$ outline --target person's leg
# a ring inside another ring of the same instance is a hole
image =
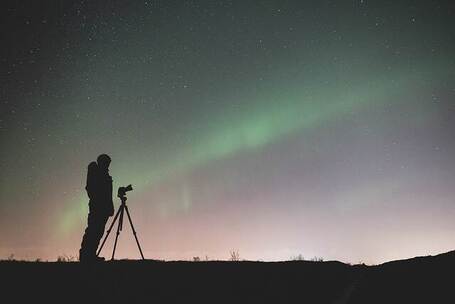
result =
[[[95,250],[96,250],[94,239],[95,240],[94,236],[96,235],[97,228],[96,230],[97,223],[95,214],[91,211],[88,215],[87,226],[82,240],[81,247],[79,252],[80,256],[79,257],[80,261],[88,260],[94,257],[96,254]]]
[[[93,246],[95,247],[95,251],[96,251],[103,236],[104,235],[105,227],[109,217],[105,215],[99,215],[99,217],[97,219],[96,235],[94,237],[94,242]]]

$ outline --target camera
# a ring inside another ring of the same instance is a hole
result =
[[[125,197],[126,193],[126,192],[134,190],[133,189],[131,184],[125,187],[120,187],[118,188],[118,192],[117,196],[120,198],[121,198]]]

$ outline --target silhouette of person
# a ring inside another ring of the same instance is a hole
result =
[[[95,255],[100,241],[104,233],[105,226],[109,217],[114,214],[114,210],[112,198],[112,178],[109,174],[109,166],[111,162],[111,158],[107,154],[102,154],[97,157],[97,162],[92,162],[88,165],[87,176],[86,189],[89,199],[89,206],[88,223],[83,237],[79,254],[79,260],[82,262],[101,261],[105,259]]]

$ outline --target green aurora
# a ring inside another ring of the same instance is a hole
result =
[[[131,173],[127,170],[115,173],[132,183],[136,192],[145,190],[151,186],[164,181],[172,175],[191,170],[201,165],[234,155],[244,151],[262,148],[279,140],[283,137],[294,132],[310,132],[324,124],[329,123],[333,118],[360,112],[370,107],[377,107],[384,103],[399,103],[401,99],[399,94],[411,94],[422,79],[429,76],[424,73],[416,73],[412,74],[408,71],[403,71],[392,78],[377,79],[360,84],[354,88],[347,89],[343,86],[320,89],[311,95],[312,87],[296,90],[300,94],[276,94],[272,98],[268,96],[261,96],[261,102],[249,103],[260,107],[252,108],[241,113],[227,112],[212,121],[205,121],[203,129],[208,131],[202,134],[196,126],[186,134],[189,143],[177,149],[178,153],[171,154],[166,160],[150,166],[143,166],[143,171]],[[67,204],[68,208],[58,222],[58,230],[61,235],[67,234],[84,220],[88,211],[86,194],[82,193],[80,197],[73,199]],[[439,74],[442,80],[445,74],[433,68],[433,73]],[[187,208],[186,204],[182,203],[181,208]],[[139,162],[147,164],[145,159]]]

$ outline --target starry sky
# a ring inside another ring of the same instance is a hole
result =
[[[376,263],[419,255],[434,254],[455,249],[455,21],[455,7],[448,1],[176,1],[2,1],[1,17],[0,80],[0,257],[55,260],[59,255],[77,256],[88,213],[88,199],[84,191],[87,165],[102,153],[110,154],[114,189],[132,183],[135,190],[128,193],[128,205],[146,258],[160,259],[229,259],[231,250],[238,251],[241,259],[272,261],[287,260],[298,255],[350,262]],[[120,237],[117,257],[136,258],[140,257],[130,230],[126,226]],[[112,238],[103,254],[110,256]]]

